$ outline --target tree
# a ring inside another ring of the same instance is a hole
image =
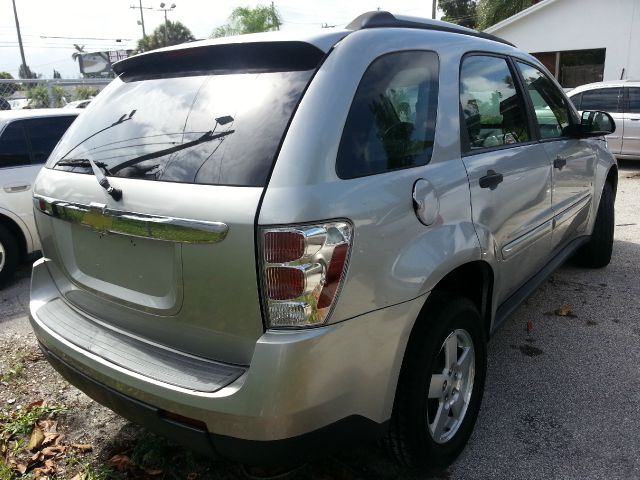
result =
[[[269,6],[259,5],[254,8],[246,7],[236,7],[232,13],[227,24],[219,27],[214,30],[211,36],[213,38],[252,33],[256,33],[279,30],[282,24],[282,20],[273,3]]]
[[[18,83],[6,83],[0,84],[0,97],[8,97],[10,96],[19,89]],[[12,80],[13,76],[7,72],[0,72],[0,79],[7,80]]]
[[[512,16],[533,5],[534,0],[480,0],[478,6],[478,20],[477,29],[483,30],[507,18]]]
[[[53,101],[52,103],[50,100],[47,86],[43,85],[38,85],[28,89],[27,95],[30,101],[29,104],[30,108],[38,108],[61,107],[64,105],[63,99],[65,92],[63,88],[57,85],[52,87]]]
[[[62,78],[60,73],[56,70],[54,68],[53,73],[53,78],[56,79],[60,79]]]
[[[99,92],[98,88],[90,87],[80,86],[76,88],[74,96],[75,100],[85,100],[90,99],[96,96]]]
[[[31,71],[29,67],[27,65],[21,64],[19,68],[19,78],[24,79],[33,79],[38,78],[37,74]]]
[[[442,20],[470,28],[475,28],[477,21],[477,7],[476,0],[439,0],[439,7],[444,13]]]
[[[137,52],[143,52],[167,46],[179,44],[195,40],[195,38],[192,33],[185,25],[178,21],[168,21],[159,26],[149,35],[138,41]]]

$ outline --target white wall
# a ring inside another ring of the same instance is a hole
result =
[[[625,68],[624,78],[633,79],[640,79],[640,0],[555,0],[555,1],[503,27],[486,31],[512,42],[521,49],[530,53],[538,52],[606,48],[604,80],[620,80],[622,69]]]

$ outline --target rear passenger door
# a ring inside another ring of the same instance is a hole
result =
[[[71,115],[65,116],[16,120],[8,124],[0,135],[0,207],[5,209],[20,217],[26,224],[31,232],[35,235],[35,226],[33,221],[32,202],[32,186],[39,171],[53,149],[64,133],[76,117]]]
[[[640,157],[640,87],[629,87],[625,89],[624,115],[623,126],[617,121],[617,128],[623,128],[624,135],[623,136],[621,152],[622,154],[636,157]]]
[[[541,144],[553,165],[553,174],[552,200],[554,213],[552,245],[552,250],[562,246],[585,229],[591,203],[596,156],[588,140],[572,138],[563,135],[564,130],[573,120],[571,111],[568,101],[557,86],[538,68],[520,61],[516,62],[534,117]]]
[[[525,99],[511,61],[505,57],[481,54],[474,54],[463,57],[460,73],[460,97],[462,113],[462,153],[470,183],[473,218],[484,249],[495,251],[498,268],[496,272],[496,285],[499,301],[503,301],[528,279],[544,266],[549,257],[552,231],[551,164],[543,146],[532,134],[533,123],[527,114]]]

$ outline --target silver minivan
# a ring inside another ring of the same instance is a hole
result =
[[[611,152],[619,159],[640,159],[640,81],[622,80],[614,81],[597,82],[580,86],[567,93],[578,110],[600,110],[608,112],[614,119],[618,128],[614,134],[607,136],[608,146]]]
[[[327,29],[306,34],[281,32],[196,42],[133,56],[114,65],[118,77],[92,101],[52,154],[35,187],[34,205],[45,258],[34,264],[30,308],[32,326],[49,361],[69,381],[121,415],[205,453],[263,465],[299,461],[367,439],[384,438],[391,454],[406,466],[441,466],[452,462],[463,449],[478,415],[485,379],[487,338],[553,270],[574,254],[583,265],[603,268],[611,259],[617,166],[602,137],[616,128],[610,115],[585,111],[582,118],[538,60],[494,37],[446,23],[372,12],[359,17],[343,30]]]

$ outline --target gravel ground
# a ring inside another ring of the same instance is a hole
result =
[[[488,374],[484,401],[474,434],[462,456],[447,470],[434,479],[618,479],[640,478],[640,372],[637,361],[640,357],[640,281],[640,218],[636,210],[640,202],[640,163],[621,163],[616,213],[616,229],[613,261],[607,269],[589,271],[566,264],[544,284],[490,341]],[[107,478],[111,472],[105,467],[114,455],[125,455],[132,460],[124,465],[125,473],[114,473],[115,478],[158,478],[227,479],[246,478],[238,464],[207,461],[152,435],[98,405],[62,380],[39,355],[26,316],[30,268],[23,268],[14,283],[0,292],[0,375],[18,369],[0,384],[0,413],[6,413],[43,398],[49,405],[66,404],[68,411],[59,415],[57,429],[64,434],[70,454],[57,460],[57,478],[72,478],[77,472],[85,472],[84,480]],[[427,478],[392,465],[376,445],[364,445],[343,454],[316,461],[285,477],[289,479],[354,479]],[[69,447],[73,443],[91,444],[92,452],[82,453]],[[570,307],[572,316],[557,316],[553,312],[562,307]],[[110,469],[124,464],[112,462]]]

